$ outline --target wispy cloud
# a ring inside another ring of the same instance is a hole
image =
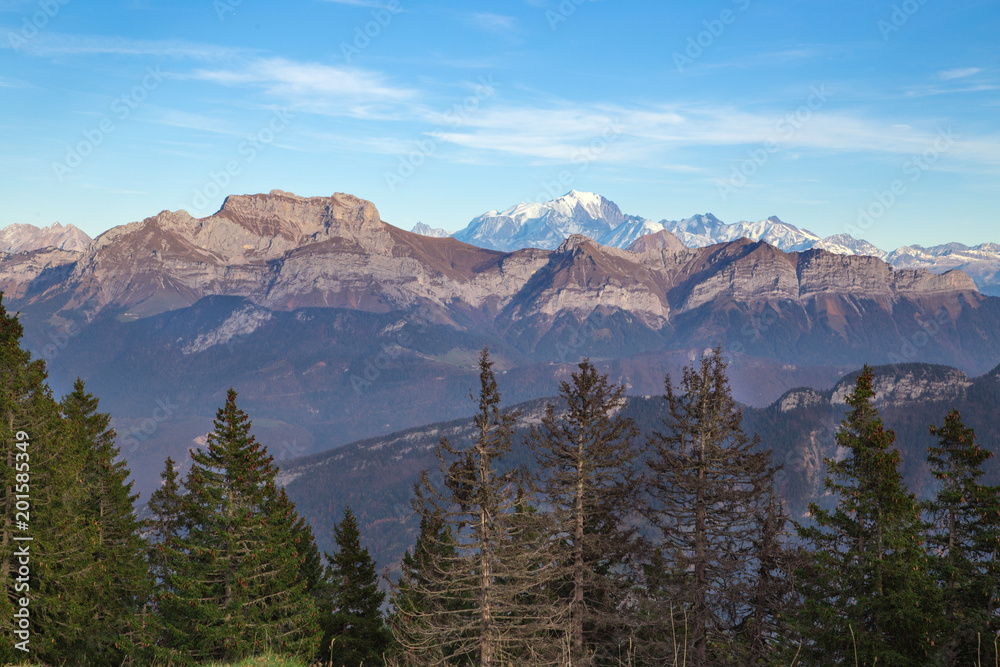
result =
[[[179,40],[138,40],[112,36],[70,35],[45,32],[38,35],[22,47],[23,52],[40,57],[71,55],[77,56],[98,55],[153,56],[211,62],[231,60],[240,56],[246,56],[254,52],[248,49],[239,49]],[[12,48],[6,40],[0,40],[0,48]]]
[[[785,115],[746,111],[725,107],[663,107],[643,110],[610,106],[573,108],[568,105],[562,108],[495,108],[482,110],[467,120],[460,129],[433,133],[440,140],[468,148],[557,161],[573,161],[603,137],[608,147],[600,152],[599,161],[625,163],[638,157],[666,156],[678,149],[731,146],[739,148],[775,142],[784,149],[866,154],[919,154],[935,143],[939,126],[930,122],[903,124],[886,122],[844,112],[816,113],[789,136],[779,123]],[[1000,165],[1000,138],[994,136],[960,137],[949,150],[950,157],[980,164]]]
[[[236,68],[195,71],[193,78],[229,86],[247,86],[256,87],[285,104],[318,113],[367,118],[380,117],[379,105],[394,105],[410,101],[417,96],[417,91],[391,84],[383,74],[363,69],[298,62],[282,58],[265,58],[249,61]]]
[[[982,69],[977,67],[970,67],[966,68],[962,68],[947,70],[940,72],[938,77],[944,80],[950,80],[962,78],[975,75],[982,71]]]
[[[513,31],[517,28],[517,22],[515,17],[485,12],[483,13],[472,13],[467,16],[467,20],[473,25],[479,28],[490,32],[499,33],[509,33]]]

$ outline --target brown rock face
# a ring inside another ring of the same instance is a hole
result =
[[[91,241],[89,236],[81,230],[71,224],[64,226],[57,222],[49,226],[40,228],[29,224],[12,224],[0,230],[0,252],[9,253],[25,252],[49,247],[71,251],[84,251]]]
[[[686,248],[668,231],[639,238],[628,251],[605,247],[584,236],[570,236],[555,251],[527,250],[507,253],[470,246],[452,238],[429,238],[382,223],[375,205],[348,194],[305,198],[277,190],[267,194],[229,196],[218,213],[198,220],[180,210],[108,230],[78,256],[52,255],[0,260],[0,281],[15,295],[33,302],[61,296],[65,308],[78,310],[90,317],[111,306],[138,317],[186,307],[210,295],[239,296],[269,310],[290,310],[302,307],[341,307],[376,313],[407,312],[418,305],[431,306],[440,320],[460,329],[463,316],[497,327],[530,348],[542,341],[567,316],[580,323],[593,314],[625,313],[625,329],[601,328],[602,335],[627,347],[640,330],[673,339],[678,326],[712,342],[761,337],[757,315],[770,309],[782,313],[782,320],[766,327],[787,327],[786,336],[816,335],[811,347],[832,334],[854,346],[879,343],[867,321],[875,316],[891,338],[905,339],[930,320],[944,325],[939,310],[946,308],[949,321],[983,302],[971,279],[956,270],[939,276],[920,270],[895,270],[872,257],[837,255],[818,250],[787,254],[765,243],[743,240],[696,249]],[[63,272],[45,271],[58,263]]]

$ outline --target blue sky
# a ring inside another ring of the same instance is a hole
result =
[[[169,209],[205,216],[217,210],[226,194],[284,190],[307,196],[348,192],[373,201],[386,221],[408,229],[418,221],[455,231],[486,210],[552,198],[573,189],[598,192],[618,203],[625,212],[660,220],[711,212],[728,222],[774,215],[824,236],[848,231],[887,249],[909,244],[1000,242],[1000,5],[993,0],[715,0],[700,3],[563,0],[434,3],[415,0],[234,0],[85,2],[81,0],[0,0],[0,224],[70,222],[92,234]]]

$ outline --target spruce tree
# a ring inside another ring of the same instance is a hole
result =
[[[942,661],[947,664],[996,663],[996,647],[992,641],[985,641],[980,651],[980,639],[995,637],[1000,629],[1000,513],[1000,487],[982,485],[979,480],[984,475],[983,465],[994,453],[979,446],[974,430],[966,427],[959,412],[953,409],[940,427],[930,426],[930,434],[938,436],[938,444],[928,447],[928,461],[933,474],[940,484],[936,497],[924,505],[933,522],[929,538],[932,572],[942,591],[943,616],[937,623],[940,632]]]
[[[91,537],[83,583],[85,604],[88,608],[82,651],[96,663],[120,663],[124,657],[140,658],[147,655],[149,637],[141,626],[140,615],[151,597],[151,581],[145,557],[145,546],[133,505],[139,494],[132,494],[129,470],[114,443],[115,432],[109,429],[110,415],[98,412],[98,399],[87,392],[83,382],[78,377],[71,393],[62,400],[61,408],[67,432],[62,441],[63,447],[83,453],[80,477],[85,493],[76,509],[80,522],[92,526]]]
[[[152,493],[148,505],[151,515],[144,523],[148,544],[147,560],[154,583],[152,599],[155,617],[155,632],[157,636],[155,647],[156,656],[165,662],[185,663],[188,659],[188,612],[190,605],[178,595],[186,590],[185,575],[188,570],[188,554],[183,545],[186,530],[182,490],[176,463],[168,456],[161,477],[161,486]]]
[[[658,574],[657,586],[666,592],[667,599],[660,604],[664,627],[658,635],[675,649],[676,628],[685,628],[686,664],[701,667],[736,662],[740,650],[734,631],[759,611],[753,607],[754,574],[751,567],[762,528],[759,516],[768,508],[775,469],[769,466],[770,451],[761,451],[758,437],[748,438],[742,430],[742,415],[732,398],[720,347],[701,360],[700,368],[685,367],[679,396],[667,375],[665,398],[668,406],[663,431],[650,435],[649,483],[650,515],[661,535],[659,547],[666,571]],[[654,653],[666,650],[652,646]]]
[[[431,567],[421,572],[421,580],[410,579],[410,595],[416,599],[436,597],[440,603],[429,609],[399,614],[395,636],[400,644],[398,654],[404,664],[425,665],[452,664],[470,661],[483,667],[495,667],[507,663],[538,664],[536,624],[547,623],[543,610],[526,603],[527,593],[537,585],[531,565],[538,556],[538,545],[527,543],[525,525],[514,518],[520,474],[501,469],[505,455],[510,451],[515,414],[500,409],[500,395],[486,348],[480,356],[480,392],[477,400],[479,409],[474,418],[474,442],[467,448],[454,447],[445,437],[436,451],[445,488],[438,488],[425,470],[415,489],[414,507],[423,519],[441,521],[450,529],[442,534],[454,542],[454,556],[433,546],[428,550],[437,556]],[[426,537],[436,539],[433,531]]]
[[[447,587],[440,577],[442,564],[455,562],[457,552],[450,528],[438,515],[421,516],[418,538],[413,548],[404,553],[399,580],[392,590],[392,610],[388,620],[393,639],[390,664],[414,665],[421,664],[439,664],[470,665],[474,662],[467,655],[464,660],[456,656],[457,647],[432,641],[434,629],[447,626],[447,615],[468,614],[472,612],[471,597],[445,596]]]
[[[186,612],[185,617],[173,619],[184,624],[173,636],[196,659],[235,660],[267,650],[309,657],[316,652],[318,638],[317,613],[301,571],[302,559],[293,529],[297,519],[293,508],[279,501],[272,458],[250,433],[251,423],[246,414],[236,406],[236,391],[229,389],[225,406],[218,410],[214,431],[208,435],[208,449],[192,452],[192,467],[185,482],[182,510],[187,531],[180,544],[187,555],[174,578],[173,596]]]
[[[543,518],[548,535],[546,557],[554,566],[545,568],[544,574],[553,599],[546,608],[555,628],[556,639],[570,642],[569,658],[574,665],[589,665],[618,655],[631,638],[625,603],[632,584],[629,574],[636,569],[643,550],[632,520],[638,508],[640,486],[635,465],[637,454],[632,442],[638,431],[630,419],[617,415],[626,403],[624,387],[613,385],[585,359],[568,382],[561,382],[560,394],[565,406],[558,415],[550,403],[539,427],[533,428],[528,442],[536,456],[540,505],[546,508]]]
[[[0,444],[3,448],[0,472],[3,494],[0,545],[0,586],[5,593],[0,599],[0,662],[19,660],[29,654],[14,647],[30,635],[29,649],[33,657],[59,657],[55,649],[39,656],[46,648],[42,640],[46,632],[60,634],[59,627],[44,626],[45,619],[65,617],[64,603],[59,597],[40,590],[39,568],[41,556],[59,548],[52,527],[57,518],[49,513],[59,492],[76,493],[74,473],[59,475],[60,470],[72,471],[80,462],[74,460],[60,461],[59,439],[63,432],[57,405],[46,383],[45,363],[41,360],[32,360],[29,352],[20,346],[23,329],[16,315],[7,313],[0,291]],[[14,615],[20,598],[30,599],[28,625],[21,637],[15,633],[20,629]],[[28,548],[30,579],[20,581],[15,552]],[[82,546],[76,523],[72,521],[73,550]],[[46,486],[52,480],[54,487]]]
[[[818,664],[850,664],[875,665],[896,666],[933,663],[935,649],[931,642],[939,619],[935,591],[922,545],[922,524],[916,499],[906,491],[899,468],[900,460],[893,432],[885,428],[874,404],[873,369],[866,365],[846,401],[850,409],[835,439],[848,455],[842,460],[828,459],[825,487],[837,497],[837,509],[830,511],[810,503],[811,525],[797,525],[798,534],[811,551],[798,579],[805,604],[796,618],[806,642],[802,655]]]
[[[332,613],[321,618],[323,635],[320,652],[334,664],[349,667],[358,667],[363,664],[372,665],[382,662],[389,647],[390,638],[381,609],[386,594],[379,590],[375,564],[366,548],[361,548],[359,528],[354,514],[348,506],[341,522],[334,527],[334,538],[337,549],[335,555],[324,554],[328,562],[325,577],[330,592]]]

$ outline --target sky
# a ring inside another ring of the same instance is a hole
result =
[[[419,221],[454,232],[485,211],[554,198],[572,189],[601,193],[628,214],[673,221],[709,211],[728,223],[774,216],[823,236],[848,232],[888,250],[911,244],[1000,242],[1000,4],[993,0],[711,0],[707,1],[549,0],[434,2],[415,0],[0,0],[0,225],[71,223],[94,236],[113,226],[181,208],[200,218],[218,210],[226,195],[282,190],[310,197],[345,192],[373,201],[386,222],[408,229]]]

